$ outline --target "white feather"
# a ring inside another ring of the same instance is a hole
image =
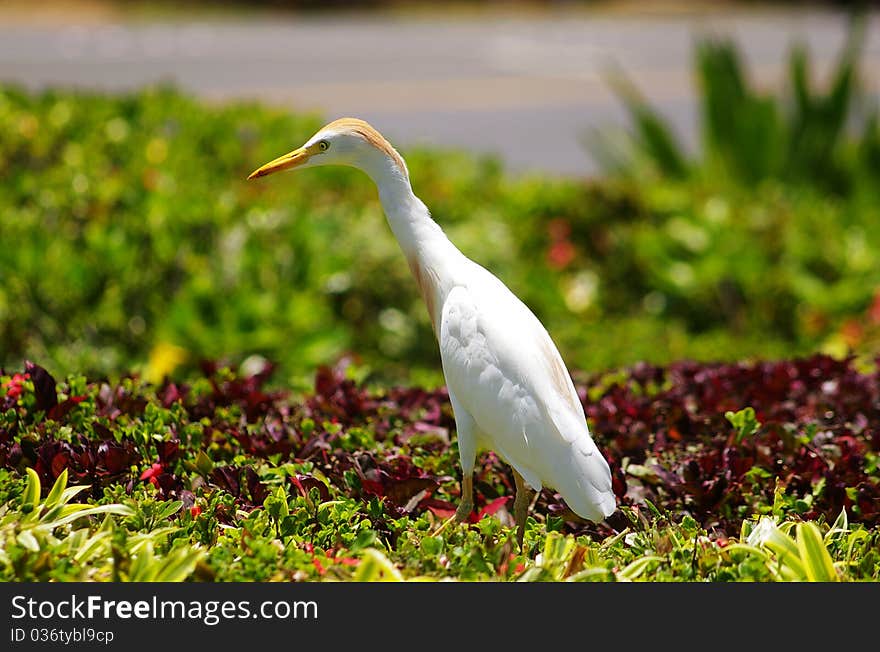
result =
[[[466,281],[450,290],[443,304],[439,338],[441,357],[448,388],[457,398],[456,418],[463,409],[466,419],[472,419],[481,435],[477,437],[478,445],[496,450],[501,457],[518,471],[532,488],[551,487],[559,491],[571,509],[584,518],[599,521],[613,513],[616,507],[608,464],[592,440],[575,388],[549,335],[534,314],[494,276],[472,263]]]

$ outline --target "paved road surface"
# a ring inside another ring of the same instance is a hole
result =
[[[695,106],[690,63],[694,36],[707,33],[731,34],[741,44],[756,79],[769,86],[780,84],[785,51],[794,40],[807,41],[820,71],[827,70],[844,38],[846,18],[841,14],[815,9],[808,11],[774,11],[654,16],[623,14],[554,13],[486,17],[370,16],[309,17],[273,16],[243,20],[220,19],[155,22],[76,21],[24,22],[0,14],[0,80],[20,82],[34,88],[58,84],[110,90],[126,89],[165,80],[212,99],[244,97],[323,112],[329,118],[348,114],[367,118],[402,147],[415,143],[436,143],[501,154],[513,170],[574,174],[592,173],[596,167],[581,143],[586,131],[624,124],[626,119],[603,77],[611,65],[620,66],[670,119],[686,142],[695,143]],[[872,92],[880,90],[880,14],[871,16],[863,68]]]

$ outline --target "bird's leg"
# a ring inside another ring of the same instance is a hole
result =
[[[444,530],[453,520],[460,523],[467,521],[473,509],[473,477],[476,455],[476,425],[474,419],[458,401],[454,394],[450,389],[449,396],[455,416],[458,435],[458,443],[462,474],[460,502],[455,514],[444,522],[435,532],[434,537]]]
[[[464,473],[461,482],[461,497],[459,505],[456,511],[455,518],[456,522],[463,522],[467,520],[473,509],[473,477],[472,473]]]
[[[444,531],[449,524],[454,521],[460,523],[466,521],[470,515],[473,509],[473,477],[472,473],[464,473],[461,484],[461,499],[455,514],[442,523],[434,532],[432,536],[437,536]]]
[[[526,521],[531,500],[532,491],[520,474],[514,468],[513,473],[516,485],[516,493],[514,505],[514,514],[517,531],[517,540],[520,550],[523,551],[524,534]]]

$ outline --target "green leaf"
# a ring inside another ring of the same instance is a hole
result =
[[[736,543],[736,542],[728,545],[726,549],[728,552],[741,551],[757,556],[765,561],[769,560],[769,556],[767,552],[757,546],[745,543]]]
[[[196,565],[204,554],[201,550],[185,547],[175,549],[161,562],[161,566],[154,575],[153,581],[160,582],[179,582],[183,581],[191,575],[194,570]]]
[[[653,564],[663,562],[665,558],[654,555],[646,555],[634,560],[618,573],[618,576],[627,580],[632,580],[636,579],[640,576]]]
[[[48,522],[56,518],[62,518],[90,508],[91,506],[87,504],[76,503],[74,504],[59,505],[48,513],[43,521]]]
[[[548,532],[546,538],[542,556],[540,566],[548,571],[555,579],[561,579],[570,558],[576,547],[576,543],[573,537],[569,536],[565,536],[557,532]]]
[[[359,582],[394,581],[403,581],[403,577],[391,561],[381,552],[374,548],[367,548],[361,557],[361,561],[354,576],[354,580]]]
[[[421,550],[427,555],[432,556],[436,556],[442,553],[444,541],[442,537],[432,537],[425,537],[421,540],[420,545]]]
[[[214,463],[203,450],[199,450],[195,460],[195,467],[202,475],[207,476],[211,473],[214,467]]]
[[[600,547],[604,549],[612,549],[629,534],[632,532],[628,526],[622,530],[616,534],[606,539],[601,543]]]
[[[164,504],[157,514],[157,520],[165,520],[175,514],[182,509],[183,502],[179,500],[175,501],[170,501]]]
[[[39,524],[34,528],[41,531],[49,531],[83,517],[96,514],[109,513],[126,516],[130,516],[134,513],[132,509],[126,506],[119,504],[112,504],[100,506],[92,507],[80,505],[68,505],[64,506],[63,510],[74,510],[74,513],[67,514],[53,521]]]
[[[59,504],[42,514],[39,520],[41,524],[49,523],[57,519],[82,510],[89,508],[89,505],[81,504],[65,505]]]
[[[808,82],[808,56],[804,47],[800,44],[792,50],[789,61],[789,71],[796,108],[799,114],[805,114],[810,110],[813,101]]]
[[[68,474],[67,468],[65,468],[58,477],[44,502],[45,507],[50,509],[56,505],[60,500],[67,484]]]
[[[128,577],[129,581],[150,581],[152,578],[151,570],[155,570],[156,557],[154,556],[152,543],[148,542],[143,548],[132,560],[129,568]]]
[[[25,490],[22,495],[22,505],[28,505],[31,510],[35,510],[39,506],[39,502],[41,490],[41,485],[39,477],[35,470],[28,466],[26,469],[27,478],[27,482]]]
[[[729,411],[725,412],[725,418],[737,429],[736,442],[739,443],[746,437],[754,435],[762,425],[757,421],[755,410],[751,407],[747,407],[736,412]]]
[[[689,171],[689,166],[683,149],[679,144],[670,127],[661,115],[652,108],[642,97],[636,88],[621,72],[617,71],[609,79],[610,85],[625,106],[635,127],[637,148],[662,175],[673,178],[685,178]]]
[[[780,571],[786,579],[802,581],[806,579],[806,573],[797,544],[794,540],[777,527],[773,526],[766,538],[764,545],[774,553],[780,565]]]
[[[177,530],[177,528],[171,527],[162,527],[146,532],[136,534],[128,539],[128,549],[130,553],[134,554],[147,547],[159,542],[169,535]]]
[[[89,489],[91,485],[75,485],[65,488],[58,502],[62,505],[68,503],[71,499],[84,490]]]
[[[840,513],[823,539],[829,540],[837,536],[837,535],[845,533],[849,531],[848,519],[846,511],[846,508],[842,508]]]
[[[658,508],[648,499],[644,499],[645,504],[654,515],[655,517],[659,518],[663,518],[664,516]]]
[[[566,578],[567,582],[611,582],[616,580],[612,571],[603,567],[586,568]]]
[[[104,531],[101,531],[94,534],[83,543],[77,550],[74,555],[74,559],[79,562],[84,562],[101,553],[105,543],[109,543],[112,533]]]
[[[821,533],[816,525],[810,522],[798,523],[796,530],[797,536],[797,546],[804,568],[807,580],[817,582],[827,582],[840,581],[834,566],[833,560],[825,547]]]
[[[374,530],[368,529],[361,529],[358,533],[350,548],[350,549],[354,554],[362,550],[375,545],[378,539],[378,535]],[[443,545],[443,541],[442,537],[427,537],[422,541],[429,540],[435,541],[439,540],[440,544],[439,550],[435,553],[428,553],[431,554],[438,554],[442,551]]]

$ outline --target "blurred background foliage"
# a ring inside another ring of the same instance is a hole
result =
[[[164,87],[116,97],[61,91],[34,93],[3,85],[0,107],[0,365],[14,370],[31,357],[58,374],[114,375],[137,369],[158,380],[177,365],[192,365],[204,358],[222,358],[234,364],[258,355],[281,364],[280,381],[303,387],[316,367],[353,351],[376,380],[440,383],[439,359],[427,317],[368,178],[353,170],[327,168],[250,183],[244,179],[253,168],[301,143],[322,124],[319,115],[295,115],[254,104],[210,105]],[[857,25],[829,81],[816,84],[804,49],[793,49],[786,89],[777,95],[752,87],[734,43],[708,39],[695,47],[694,66],[702,97],[702,145],[697,155],[689,154],[622,75],[613,82],[633,118],[631,133],[624,140],[594,137],[590,145],[609,171],[602,179],[511,178],[494,159],[438,150],[404,150],[416,191],[461,250],[499,275],[543,319],[572,367],[594,371],[635,362],[793,355],[812,351],[873,353],[878,349],[880,317],[880,130],[876,109],[859,84],[858,57],[862,34]]]

